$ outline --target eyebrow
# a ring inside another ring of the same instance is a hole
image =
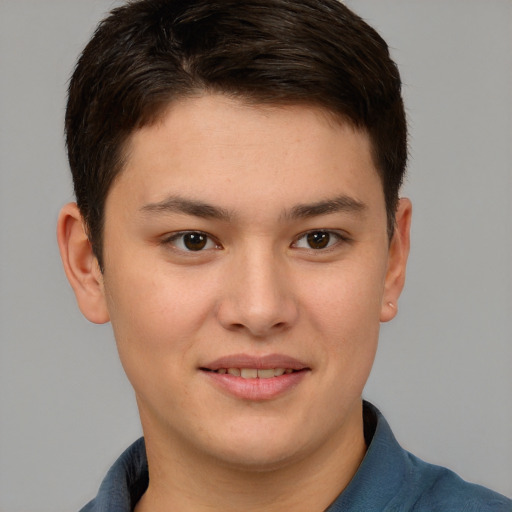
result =
[[[150,203],[145,205],[140,209],[144,212],[153,213],[179,213],[207,219],[214,219],[226,221],[232,219],[232,214],[228,211],[224,209],[201,201],[175,196],[170,196],[162,201],[155,203]]]
[[[185,198],[178,196],[171,196],[159,202],[146,204],[140,210],[146,213],[175,213],[189,215],[207,219],[213,219],[225,221],[231,220],[234,216],[232,213],[225,209],[198,200]],[[287,219],[293,219],[308,218],[340,212],[353,213],[362,213],[368,208],[364,203],[346,195],[336,197],[312,203],[299,204],[284,212],[283,217]]]
[[[308,218],[340,212],[351,213],[363,213],[367,208],[366,204],[349,196],[342,195],[331,199],[328,199],[309,204],[300,204],[295,206],[284,215],[290,219]]]

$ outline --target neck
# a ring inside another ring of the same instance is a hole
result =
[[[143,420],[150,477],[149,487],[135,508],[136,512],[161,512],[172,510],[183,512],[206,512],[219,511],[228,512],[241,510],[252,512],[264,510],[268,512],[291,510],[298,512],[320,512],[325,510],[349,483],[363,459],[366,449],[363,432],[362,409],[359,402],[346,424],[321,446],[298,458],[280,463],[271,468],[248,468],[222,463],[212,457],[206,457],[166,436],[158,436]]]

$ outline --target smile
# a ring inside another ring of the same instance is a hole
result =
[[[248,354],[232,354],[200,366],[198,368],[212,386],[228,396],[246,401],[262,401],[273,400],[292,392],[302,382],[308,379],[312,369],[307,363],[283,354],[252,355]]]
[[[220,374],[226,374],[247,379],[267,379],[281,376],[285,374],[292,374],[295,370],[288,368],[268,368],[264,369],[250,368],[220,368],[216,370],[208,370]]]

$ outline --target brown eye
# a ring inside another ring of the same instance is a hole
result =
[[[183,244],[188,250],[193,251],[199,251],[205,248],[208,241],[208,237],[202,233],[196,232],[192,232],[183,235]]]
[[[292,245],[293,248],[319,251],[328,249],[341,244],[344,242],[348,242],[348,238],[345,235],[334,230],[314,230],[301,234]]]
[[[330,239],[330,233],[321,231],[311,232],[306,235],[307,243],[310,248],[315,249],[323,249],[329,245]]]
[[[204,232],[196,231],[185,231],[175,234],[163,241],[164,244],[173,246],[174,248],[184,252],[198,252],[211,249],[220,248],[213,238]]]

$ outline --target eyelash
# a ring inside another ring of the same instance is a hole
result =
[[[316,252],[325,252],[331,250],[341,243],[347,243],[351,241],[348,236],[337,231],[324,229],[319,229],[315,230],[310,230],[299,235],[291,245],[291,247],[302,250],[306,250]],[[213,249],[221,249],[222,245],[206,232],[195,230],[176,232],[161,241],[163,245],[172,245],[176,250],[188,253],[197,253]],[[320,245],[325,244],[323,247],[301,247],[298,245],[301,240],[305,240],[310,243],[309,236],[320,235],[323,237],[327,236],[327,239],[321,237],[318,241]],[[187,235],[191,237],[197,237],[197,240],[191,239],[190,242],[199,244],[195,250],[185,245],[187,243],[184,239]]]

